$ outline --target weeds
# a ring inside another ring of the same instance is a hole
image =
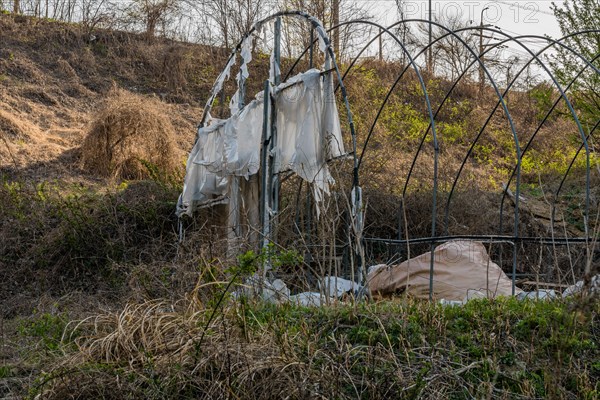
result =
[[[38,341],[41,348],[45,353],[54,353],[58,351],[60,347],[64,332],[68,322],[68,317],[64,314],[55,315],[47,312],[38,314],[35,310],[31,318],[21,320],[18,328],[18,332],[21,336]]]
[[[156,261],[156,255],[163,251],[162,260],[175,257],[176,248],[171,245],[176,242],[176,219],[174,215],[174,208],[177,191],[151,182],[132,182],[120,190],[104,193],[77,186],[65,186],[49,183],[33,186],[17,182],[4,182],[0,190],[2,201],[0,232],[1,237],[0,256],[2,262],[12,266],[5,281],[10,282],[9,276],[15,277],[13,281],[29,281],[29,285],[37,284],[52,288],[89,289],[108,284],[115,288],[122,287],[131,267],[124,269],[117,266]],[[12,291],[8,285],[3,285],[2,298],[10,298]]]
[[[391,303],[368,304],[311,309],[290,305],[277,305],[229,303],[218,314],[192,298],[176,304],[155,301],[128,306],[121,312],[91,317],[77,325],[83,333],[76,341],[78,350],[67,355],[49,374],[35,392],[47,398],[59,398],[67,393],[102,395],[109,398],[151,396],[159,398],[210,398],[218,393],[237,398],[301,398],[314,397],[337,398],[464,398],[484,396],[488,398],[541,397],[593,398],[597,393],[599,372],[594,363],[600,354],[591,317],[599,311],[597,304],[591,314],[574,319],[568,302],[519,302],[513,299],[471,301],[464,307],[448,308],[407,300]]]

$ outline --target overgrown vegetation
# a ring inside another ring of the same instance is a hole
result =
[[[238,288],[243,279],[268,260],[293,291],[310,290],[306,277],[337,273],[347,253],[348,200],[343,196],[329,196],[319,220],[310,209],[309,190],[290,179],[283,184],[278,243],[263,250],[247,249],[236,260],[225,260],[224,207],[203,210],[195,220],[182,220],[183,231],[173,214],[182,179],[177,174],[192,143],[200,108],[225,59],[225,50],[121,32],[4,14],[0,19],[0,274],[0,395],[28,395],[32,398],[281,398],[600,398],[598,299],[544,302],[474,301],[459,309],[405,299],[379,304],[341,304],[321,309],[256,304],[244,298],[234,303],[224,288]],[[430,131],[410,182],[390,179],[404,176],[430,124],[421,88],[412,72],[398,84],[375,127],[360,175],[367,202],[366,235],[395,238],[400,234],[430,235],[433,163],[432,136]],[[452,204],[448,226],[439,210],[438,226],[455,234],[498,233],[500,220],[506,232],[512,231],[512,204],[506,200],[503,220],[498,215],[501,189],[515,165],[515,143],[503,112],[497,111],[469,155]],[[580,137],[564,105],[559,104],[523,159],[522,195],[548,213],[557,185],[580,146]],[[497,99],[487,90],[481,95],[468,79],[457,86],[436,117],[441,159],[439,204],[444,204],[459,166]],[[384,96],[403,64],[365,60],[345,78],[361,148]],[[559,94],[543,83],[529,90],[510,92],[509,105],[523,148]],[[581,172],[585,165],[585,154],[580,153],[558,201],[556,232],[577,236],[583,229]],[[573,281],[584,249],[550,250],[520,246],[520,271],[539,273],[551,265]],[[520,227],[522,235],[549,234],[548,222],[540,223],[539,210],[523,209]],[[261,91],[269,56],[257,53],[248,82],[248,96]],[[445,78],[425,76],[434,113],[452,84]],[[350,171],[342,160],[334,166],[338,193],[349,193]],[[234,88],[231,80],[213,112],[224,117]],[[384,248],[373,250],[373,261],[384,262],[398,258],[398,248],[387,260]],[[87,171],[78,168],[92,157],[103,158]],[[490,249],[493,259],[503,252],[501,246]],[[413,255],[429,248],[413,246]],[[93,136],[80,148],[86,132]],[[592,151],[592,167],[599,161]]]
[[[60,184],[42,183],[35,185],[17,182],[3,181],[0,190],[0,196],[3,206],[0,210],[0,230],[2,237],[0,248],[0,259],[3,265],[11,267],[3,270],[4,277],[0,292],[4,305],[2,314],[6,315],[11,313],[11,298],[23,291],[40,291],[58,294],[75,289],[98,289],[99,285],[114,289],[120,289],[131,272],[131,265],[169,260],[176,254],[172,244],[176,240],[176,221],[173,212],[178,189],[151,181],[141,182],[124,182],[116,188],[103,193],[90,188],[74,185],[66,187]]]
[[[600,390],[598,302],[585,309],[572,302],[521,302],[511,299],[473,301],[462,307],[445,307],[407,300],[375,304],[342,305],[311,309],[288,305],[280,306],[234,302],[226,305],[211,322],[212,309],[193,295],[190,299],[176,304],[155,301],[126,307],[123,311],[99,315],[76,325],[83,335],[76,340],[77,351],[67,353],[58,366],[41,376],[32,387],[31,397],[40,394],[45,398],[64,398],[73,395],[99,398],[200,398],[231,397],[244,399],[265,398],[363,398],[367,399],[512,398],[597,398]]]

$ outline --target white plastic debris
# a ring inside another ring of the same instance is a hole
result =
[[[233,299],[238,299],[241,297],[245,297],[253,299],[260,298],[266,302],[280,304],[289,301],[290,295],[290,291],[286,284],[280,279],[276,279],[272,282],[266,281],[262,281],[262,278],[255,276],[248,278],[242,287],[232,293]]]
[[[392,267],[385,264],[376,264],[378,265],[373,265],[368,268],[367,273],[368,275],[372,275],[374,274],[381,269]]]
[[[328,276],[323,279],[324,280],[319,282],[319,289],[331,297],[339,298],[345,294],[350,293],[354,295],[358,294],[362,288],[362,286],[350,280],[345,279],[334,276]]]
[[[212,94],[208,106],[210,106],[210,104],[214,98],[222,89],[224,82],[229,79],[231,71],[232,66],[235,65],[236,59],[235,55],[232,55],[228,61],[227,65],[225,67],[217,79],[217,80],[213,86],[211,93]]]
[[[276,152],[278,153],[276,171],[291,170],[312,185],[317,206],[329,192],[329,186],[335,182],[327,165],[327,161],[344,153],[339,119],[332,93],[325,93],[320,71],[313,69],[296,76],[277,88],[274,95],[277,109],[276,123],[278,135]],[[196,208],[213,200],[217,197],[227,195],[228,177],[237,176],[248,178],[258,173],[260,165],[261,140],[263,124],[263,108],[262,93],[258,93],[257,98],[226,120],[211,119],[208,126],[198,129],[198,139],[188,159],[184,188],[177,205],[177,216],[184,214],[191,215]],[[326,85],[329,91],[333,90],[331,85]]]
[[[473,289],[468,289],[467,292],[467,296],[463,299],[462,303],[465,304],[469,301],[475,299],[483,299],[487,298],[486,294],[481,291]]]
[[[565,298],[581,292],[584,286],[584,281],[582,280],[564,290],[561,297]],[[591,278],[590,292],[591,294],[596,293],[600,293],[600,275],[596,275]]]
[[[220,169],[225,171],[225,174],[245,177],[247,179],[258,172],[260,164],[260,154],[263,114],[263,102],[258,100],[253,100],[239,113],[228,119],[224,127],[224,159],[225,165],[221,165]]]
[[[325,106],[324,100],[333,95],[324,95],[320,70],[312,69],[290,79],[275,91],[277,114],[276,123],[278,134],[277,143],[279,152],[280,170],[290,169],[306,181],[313,184],[313,195],[317,203],[321,203],[324,195],[329,194],[329,186],[335,182],[329,171],[326,161],[344,152],[339,120],[332,120],[334,112],[337,116],[337,109],[334,104]]]
[[[182,193],[179,198],[176,212],[178,216],[185,214],[191,215],[192,211],[197,207],[210,201],[226,194],[228,185],[228,178],[223,172],[214,172],[216,166],[222,163],[223,151],[223,139],[222,135],[215,133],[220,128],[220,121],[206,128],[199,129],[198,134],[198,138],[188,158],[186,176]]]
[[[327,303],[327,298],[320,293],[316,292],[305,292],[294,295],[289,297],[290,302],[298,305],[305,306],[310,306],[319,307]],[[333,301],[330,298],[329,301]]]
[[[263,289],[262,294],[262,299],[267,302],[274,303],[280,303],[287,302],[290,296],[290,292],[285,283],[280,279],[275,279],[272,283],[266,282]]]
[[[441,305],[446,306],[450,306],[454,307],[457,306],[461,306],[465,304],[462,301],[452,300],[441,299],[439,302]]]
[[[232,115],[238,114],[239,110],[239,105],[244,102],[243,95],[243,90],[239,88],[239,86],[244,84],[249,75],[248,69],[248,65],[252,60],[252,55],[251,48],[254,35],[249,35],[243,40],[240,53],[242,60],[241,64],[240,69],[237,76],[238,83],[238,89],[232,98],[230,102],[230,110]]]
[[[540,289],[540,290],[528,292],[523,292],[519,293],[516,297],[520,300],[529,299],[534,299],[539,300],[543,299],[548,300],[553,299],[557,297],[555,290]]]

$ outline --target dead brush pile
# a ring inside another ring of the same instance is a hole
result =
[[[126,179],[143,179],[157,173],[168,175],[177,172],[179,155],[175,142],[175,131],[168,116],[161,110],[161,102],[119,90],[110,95],[103,108],[92,124],[81,148],[81,152],[83,167],[90,172],[101,176]]]
[[[127,306],[121,312],[99,314],[70,327],[62,339],[70,353],[38,380],[31,393],[47,399],[82,398],[143,398],[166,399],[178,398],[293,399],[319,398],[420,399],[460,398],[593,398],[597,390],[600,371],[593,366],[598,358],[598,303],[587,309],[577,308],[578,319],[571,316],[577,304],[558,301],[521,302],[511,299],[473,301],[462,307],[443,307],[406,299],[390,303],[339,305],[326,308],[309,308],[240,302],[220,301],[224,282],[203,286],[202,291],[210,287],[214,297],[201,303],[202,293],[195,292],[185,300],[175,304],[158,300]]]

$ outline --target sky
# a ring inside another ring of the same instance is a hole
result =
[[[483,22],[499,26],[508,32],[524,34],[548,34],[552,36],[560,36],[560,30],[551,9],[552,0],[538,0],[532,1],[520,0],[481,1],[473,0],[432,0],[433,15],[460,15],[466,20],[478,25],[483,11]],[[370,8],[377,18],[392,23],[398,17],[390,10],[396,8],[395,0],[363,0],[356,3],[371,3]],[[428,18],[429,2],[425,1],[404,0],[407,18]],[[554,0],[558,5],[562,4],[562,0]]]
[[[551,10],[552,0],[538,0],[534,1],[520,0],[480,1],[474,0],[432,0],[433,16],[442,16],[460,15],[463,20],[468,21],[474,25],[479,25],[483,15],[483,23],[495,26],[510,35],[548,35],[554,38],[562,36],[557,22]],[[395,0],[365,0],[361,3],[370,3],[369,8],[377,20],[391,24],[397,20]],[[429,13],[429,1],[418,1],[404,0],[406,18],[417,18],[428,19]],[[505,57],[518,56],[522,58],[528,54],[516,44],[511,44],[506,50]],[[541,42],[534,39],[527,41],[527,45],[534,50],[540,47]],[[562,0],[554,0],[558,5],[562,4]]]

